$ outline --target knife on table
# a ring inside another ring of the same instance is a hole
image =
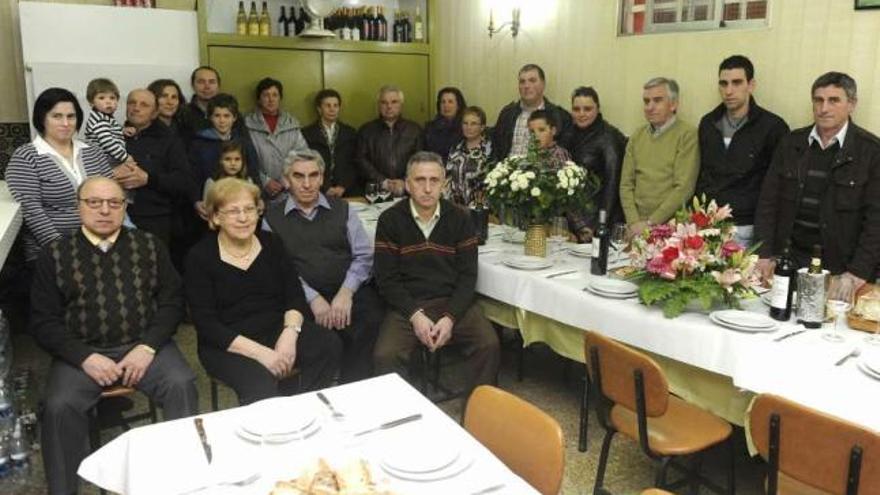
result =
[[[808,330],[804,329],[802,330],[798,330],[781,336],[774,339],[773,338],[774,342],[780,342],[791,337],[793,337],[802,333],[804,333]]]
[[[389,429],[398,426],[415,421],[422,419],[422,414],[418,413],[420,414],[415,414],[385,423],[377,427],[375,427],[355,433],[354,436],[359,436],[367,434],[376,431]]]
[[[204,451],[209,465],[212,461],[212,452],[210,444],[208,442],[205,430],[203,424],[202,418],[194,418],[194,424],[198,434]]]

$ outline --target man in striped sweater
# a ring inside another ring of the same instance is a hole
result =
[[[382,324],[374,352],[375,371],[379,373],[402,372],[406,369],[406,361],[414,349],[422,344],[433,352],[452,342],[462,344],[469,369],[468,393],[475,385],[494,383],[500,359],[499,342],[493,329],[474,300],[477,271],[478,242],[468,212],[441,198],[445,180],[445,170],[440,156],[431,152],[418,152],[411,157],[407,165],[405,187],[410,196],[382,213],[377,224],[375,244],[374,271],[380,294],[391,309]]]

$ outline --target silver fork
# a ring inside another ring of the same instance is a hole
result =
[[[855,348],[849,353],[843,357],[835,363],[835,366],[840,366],[842,365],[851,358],[856,357],[858,357],[861,353],[861,349],[857,348]]]
[[[322,392],[318,392],[317,396],[327,407],[331,412],[333,419],[337,421],[342,421],[345,417],[345,415],[337,410],[335,408],[326,396]]]

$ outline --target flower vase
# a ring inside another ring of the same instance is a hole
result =
[[[547,253],[547,234],[545,225],[541,224],[529,224],[526,231],[524,246],[525,255],[541,257],[546,257]]]

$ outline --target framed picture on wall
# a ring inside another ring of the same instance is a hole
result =
[[[855,0],[855,10],[866,9],[880,9],[880,0]]]

